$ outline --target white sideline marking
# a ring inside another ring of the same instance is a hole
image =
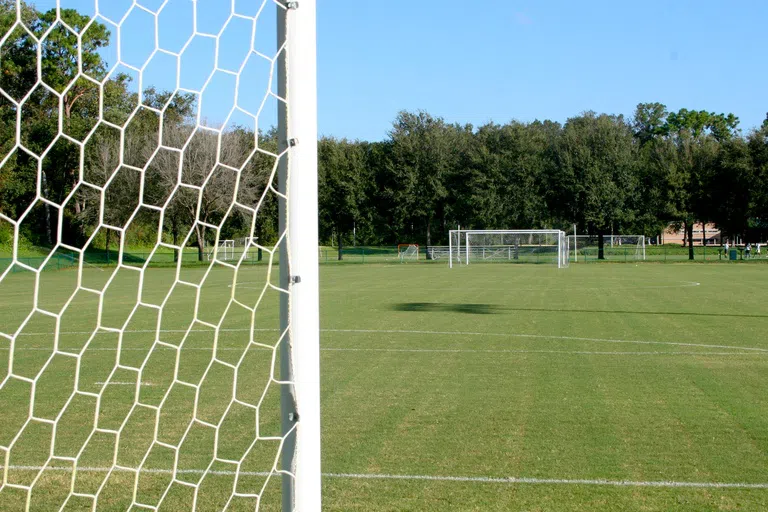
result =
[[[738,351],[721,352],[699,351],[589,351],[547,350],[505,349],[465,349],[437,348],[433,349],[387,348],[361,348],[339,347],[320,348],[321,351],[338,352],[378,352],[423,353],[461,353],[535,354],[591,355],[603,355],[642,356],[646,355],[669,356],[692,355],[719,356],[766,356],[768,352]],[[116,348],[101,347],[88,349],[89,352],[117,352]],[[242,352],[247,348],[227,348],[218,348],[216,352]],[[52,351],[48,348],[33,347],[16,349],[16,351]],[[193,347],[195,348],[182,348],[182,352],[201,351],[208,351],[213,352],[211,348]],[[150,350],[147,348],[124,348],[120,352],[136,352]],[[60,348],[58,352],[77,353],[79,349]],[[113,382],[112,385],[136,385],[132,382]],[[174,350],[170,347],[163,346],[157,348],[163,350]],[[142,383],[143,386],[155,386],[150,383]],[[263,347],[256,347],[262,350],[272,351]],[[0,351],[7,351],[8,347],[0,349]],[[105,382],[98,382],[94,384],[101,385]]]
[[[514,484],[581,485],[631,487],[709,488],[768,489],[768,483],[724,482],[655,481],[645,481],[589,479],[543,478],[511,477],[480,477],[429,475],[367,474],[351,473],[323,473],[322,477],[335,478],[384,480],[408,480],[483,483]],[[277,472],[221,471],[208,471],[208,474],[228,476],[262,476],[277,475]],[[9,466],[8,470],[39,471],[43,469],[60,472],[72,472],[72,467],[56,466],[49,467],[37,466]],[[110,471],[134,473],[136,472],[122,468],[90,467],[78,468],[78,472],[94,472],[105,473]],[[172,470],[160,469],[143,469],[141,473],[158,474],[174,474]],[[205,470],[189,469],[187,470],[177,470],[175,474],[203,474]]]
[[[602,351],[566,350],[502,349],[463,349],[441,348],[428,349],[410,348],[365,348],[343,347],[321,347],[320,351],[339,352],[378,352],[423,353],[474,353],[481,354],[485,353],[494,354],[552,354],[575,355],[593,355],[642,356],[648,355],[665,356],[697,355],[712,356],[766,356],[768,352],[740,351],[719,352],[703,351]],[[117,352],[116,348],[101,347],[88,349],[89,352]],[[48,352],[52,349],[39,347],[31,347],[29,348],[17,348],[16,351],[37,351]],[[243,352],[247,347],[238,348],[217,348],[217,352]],[[181,349],[185,352],[198,351],[208,351],[212,352],[212,348],[192,347]],[[141,352],[149,350],[149,348],[129,348],[123,347],[120,352]],[[59,348],[59,353],[78,353],[80,349]],[[132,382],[112,382],[113,385],[136,385]],[[160,350],[174,350],[173,348],[161,345]],[[8,347],[0,347],[0,351],[8,351]],[[142,383],[143,386],[155,386],[151,383]],[[272,350],[262,347],[256,348],[267,351]],[[96,382],[98,386],[106,382]]]
[[[27,471],[39,471],[43,469],[56,472],[72,472],[73,468],[64,466],[28,466],[20,465],[18,466],[9,466],[8,470]],[[245,471],[237,472],[233,471],[211,470],[209,474],[226,476],[230,476],[239,474],[245,476],[260,476],[279,475],[279,472],[257,472]],[[85,472],[106,473],[111,471],[116,472],[134,473],[138,470],[132,470],[124,468],[90,467],[78,467],[77,472]],[[155,474],[174,474],[173,470],[144,468],[140,473]],[[206,470],[192,469],[178,469],[175,474],[203,474]],[[0,466],[1,471],[4,466]]]
[[[471,332],[443,331],[405,330],[376,330],[354,329],[320,329],[324,332],[375,333],[408,334],[442,335],[480,336],[503,337],[510,337],[540,339],[550,339],[574,341],[583,341],[613,343],[634,344],[651,344],[696,347],[755,351],[768,353],[768,349],[753,347],[734,346],[677,342],[651,341],[645,340],[628,340],[549,335],[530,334],[520,333],[493,333]]]
[[[397,330],[391,329],[387,330],[367,329],[321,329],[321,332],[373,334],[407,334],[457,336],[478,336],[557,340],[574,341],[583,341],[604,343],[659,345],[693,347],[716,349],[750,351],[768,353],[768,348],[677,342],[673,342],[646,340],[628,340],[605,338],[597,338],[519,333],[489,333],[466,331],[439,331],[417,330]],[[165,330],[147,329],[145,330],[127,330],[123,333],[186,333],[187,329],[175,329]],[[62,331],[59,335],[91,335],[94,331]],[[18,336],[44,336],[53,335],[53,332],[22,332]],[[249,332],[250,328],[234,328],[232,329],[219,329],[220,332]],[[278,329],[254,329],[254,332],[278,332]],[[213,329],[193,329],[189,332],[213,332]],[[8,347],[0,347],[0,350],[8,350]]]
[[[102,385],[106,384],[111,385],[136,386],[136,382],[122,382],[118,381],[114,382],[107,382],[103,381],[105,382],[97,382],[93,384],[98,385]],[[142,386],[154,386],[156,385],[150,382],[143,382],[139,384]]]
[[[761,356],[767,355],[759,352],[738,352],[734,351],[728,352],[681,351],[582,351],[548,350],[500,349],[496,350],[490,349],[416,349],[394,348],[321,348],[320,351],[337,351],[341,352],[345,351],[356,352],[392,352],[433,353],[509,353],[532,354],[560,354],[583,355],[676,355],[739,356]]]
[[[603,291],[608,290],[626,290],[649,289],[680,288],[701,286],[701,282],[685,281],[679,281],[682,284],[642,286],[635,286],[629,285],[625,286],[593,287],[583,287],[579,286],[565,287],[559,287],[558,290],[575,290],[579,291],[584,290],[599,290]],[[508,288],[493,288],[483,287],[482,291],[541,291],[542,287],[530,287],[526,288],[520,287]],[[250,289],[261,290],[265,288],[266,284],[252,282],[243,282],[236,285],[238,289]],[[368,288],[365,293],[374,292],[391,293],[391,290],[384,288]],[[325,288],[324,292],[345,292],[349,290],[344,288]],[[418,291],[445,291],[445,288],[426,288],[420,287]],[[464,290],[481,289],[463,287]],[[232,288],[231,283],[228,288]]]
[[[716,482],[657,481],[639,481],[592,479],[580,479],[508,477],[473,477],[451,476],[415,475],[370,474],[324,473],[324,477],[367,479],[440,481],[459,482],[484,483],[519,484],[579,485],[602,486],[635,487],[662,487],[685,488],[729,488],[752,489],[768,489],[768,483]]]
[[[680,288],[701,286],[701,282],[685,281],[680,281],[681,284],[643,286],[635,286],[631,285],[621,286],[593,287],[580,286],[558,287],[558,290],[567,291],[576,290],[574,291],[591,290],[605,291],[626,290],[649,289]],[[541,291],[542,287],[517,287],[495,288],[481,287],[483,288],[466,287],[462,287],[463,290],[502,291],[510,292],[519,291]],[[391,289],[381,288],[367,288],[365,293],[372,292],[384,292],[391,293]],[[429,288],[419,287],[418,290],[423,291],[444,292],[446,288]],[[324,288],[325,292],[334,291],[348,292],[346,288]],[[243,288],[239,285],[238,288]]]

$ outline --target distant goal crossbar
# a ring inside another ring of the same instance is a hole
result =
[[[490,230],[468,229],[449,230],[449,266],[460,265],[468,265],[472,262],[497,262],[553,264],[560,268],[568,267],[569,262],[568,240],[564,231],[554,229],[534,230],[512,230],[494,229]]]

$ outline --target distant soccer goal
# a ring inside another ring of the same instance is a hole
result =
[[[568,239],[563,231],[557,230],[450,230],[449,237],[450,268],[455,264],[468,265],[473,262],[500,263],[498,262],[515,263],[552,264],[562,268],[567,267],[569,263]]]
[[[219,244],[211,249],[208,253],[208,261],[211,261],[215,259],[219,261],[229,261],[235,259],[235,240],[221,240]]]
[[[242,247],[246,249],[250,247],[257,246],[259,237],[245,237],[234,240],[236,247]]]
[[[419,256],[419,244],[398,244],[398,257],[401,262],[405,261],[414,260],[412,261],[418,260]]]
[[[646,260],[646,244],[644,235],[604,235],[603,240],[604,257],[607,259],[636,260]],[[579,259],[589,260],[597,258],[599,247],[599,237],[596,235],[568,235],[569,246],[572,253],[572,257],[577,263]]]

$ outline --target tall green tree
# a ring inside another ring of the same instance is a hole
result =
[[[768,227],[768,115],[760,128],[750,133],[747,139],[748,150],[754,177],[751,187],[752,193],[752,207],[750,213],[754,217],[757,224],[764,230]]]
[[[344,237],[352,230],[354,225],[361,217],[360,211],[363,204],[365,188],[363,182],[365,158],[364,148],[359,143],[322,137],[318,144],[319,193],[320,213],[320,222],[327,236],[329,231],[336,234],[338,245],[338,260],[343,260],[343,251]]]
[[[537,124],[527,125],[516,121],[505,125],[489,124],[479,127],[468,146],[462,168],[458,172],[453,189],[456,203],[461,205],[463,224],[468,227],[483,229],[508,228],[526,229],[545,224],[549,221],[543,185],[546,166],[544,153],[547,142],[546,134]]]
[[[670,113],[667,118],[669,135],[676,149],[675,167],[676,173],[676,200],[677,220],[684,226],[689,249],[689,259],[694,260],[693,245],[693,225],[697,222],[707,223],[713,216],[713,205],[716,200],[712,195],[714,190],[712,186],[719,144],[730,139],[736,134],[738,119],[730,113],[728,115],[682,109],[676,113]]]
[[[455,160],[454,143],[456,131],[440,118],[436,118],[423,111],[412,113],[403,111],[399,113],[389,134],[391,146],[387,166],[390,182],[394,182],[394,187],[388,190],[398,221],[406,226],[405,234],[415,235],[415,228],[424,233],[424,241],[427,246],[431,245],[433,230],[445,207],[448,196],[446,181]]]
[[[713,174],[709,185],[711,192],[708,196],[711,217],[724,232],[746,236],[750,215],[754,211],[755,201],[758,197],[761,186],[757,177],[756,169],[750,157],[749,147],[746,141],[740,138],[733,138],[723,141],[715,158]]]
[[[604,258],[603,235],[613,227],[620,228],[633,222],[636,214],[633,200],[638,192],[636,180],[633,135],[630,125],[620,116],[597,115],[591,112],[569,119],[556,143],[554,154],[556,169],[552,179],[554,204],[549,205],[564,218],[571,219],[582,229],[598,235],[600,260]]]
[[[660,103],[640,103],[634,113],[632,126],[637,144],[637,176],[639,193],[637,197],[639,205],[636,221],[636,230],[644,234],[660,233],[667,228],[669,224],[678,220],[678,196],[683,185],[677,167],[675,146],[669,137],[669,125],[667,121],[668,112],[666,106]]]
[[[105,78],[106,66],[99,52],[109,41],[110,34],[103,24],[94,22],[84,31],[91,19],[72,9],[51,10],[42,14],[23,1],[18,17],[15,2],[4,0],[0,4],[0,28],[8,35],[0,53],[0,86],[15,101],[20,103],[18,107],[6,99],[0,102],[0,134],[3,138],[3,157],[18,144],[22,145],[5,163],[0,173],[3,186],[0,195],[0,210],[15,218],[32,203],[37,190],[35,162],[30,153],[43,157],[40,189],[46,198],[60,204],[79,181],[80,149],[74,144],[59,137],[59,99],[37,81],[41,81],[61,95],[63,132],[80,141],[95,127],[99,116],[99,88],[95,81]],[[54,244],[55,219],[51,207],[46,204],[24,220],[23,231],[32,240],[50,246]],[[17,108],[21,109],[21,136],[17,140],[15,133]],[[63,230],[70,231],[74,216],[65,214]],[[77,32],[82,31],[80,38],[56,20],[60,18]],[[38,38],[41,58],[38,71],[36,45],[33,35]],[[126,94],[125,83],[117,86],[117,94]],[[91,80],[79,75],[79,65]],[[115,81],[108,81],[104,88],[111,89]],[[24,25],[11,29],[18,20]]]
[[[661,138],[666,137],[669,133],[669,125],[667,121],[668,113],[667,107],[663,104],[656,102],[651,103],[642,103],[638,104],[634,113],[632,125],[635,136],[642,146],[652,143]]]

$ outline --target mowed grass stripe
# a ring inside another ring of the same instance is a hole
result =
[[[322,267],[322,389],[323,425],[324,509],[336,510],[692,510],[768,508],[768,492],[763,488],[618,486],[586,482],[764,483],[768,425],[765,333],[768,290],[765,269],[744,265],[650,265],[578,265],[566,270],[532,266],[482,265],[450,270],[439,265],[371,265]],[[79,298],[62,316],[60,347],[82,347],[96,324],[93,293]],[[178,345],[190,324],[194,333],[207,334],[212,330],[194,326],[188,312],[192,296],[187,288],[169,298],[168,316],[160,324],[161,340]],[[0,294],[0,332],[14,332],[12,325],[29,315],[29,280],[21,274],[10,281],[12,295]],[[103,326],[122,327],[138,294],[134,278],[120,275],[114,281]],[[147,311],[128,322],[123,350],[137,353],[123,363],[136,366],[157,332],[157,316]],[[233,294],[231,273],[211,272],[202,306],[206,322],[213,322]],[[181,348],[185,379],[193,383],[213,354],[208,336],[197,336],[195,343]],[[243,316],[223,321],[219,336],[221,357],[234,362],[250,322]],[[201,441],[184,445],[186,481],[199,478],[211,455],[210,431],[199,431]],[[258,343],[276,344],[277,300],[270,300],[258,307],[255,334]],[[22,332],[45,334],[16,337],[17,357],[53,346],[46,322],[37,320]],[[63,304],[71,284],[71,271],[45,274],[46,308]],[[201,487],[201,498],[214,505],[230,491],[228,468],[213,465],[219,479]],[[169,382],[166,357],[162,357],[148,381],[159,385],[140,392],[139,401],[154,404]],[[146,300],[159,305],[173,272],[152,270]],[[264,385],[263,367],[257,365],[237,387],[256,401]],[[237,435],[221,438],[226,443],[241,442],[252,432],[247,415],[223,427]],[[545,485],[481,485],[472,479],[499,478],[517,474]],[[12,406],[26,414],[30,388],[9,380]],[[268,449],[242,473],[256,480],[275,455]],[[176,397],[168,411],[184,419],[194,390]],[[153,433],[149,414],[130,430],[139,442]],[[168,453],[152,467],[159,470],[148,486],[163,489]],[[75,419],[85,426],[93,422],[95,404],[87,399]],[[255,305],[258,286],[234,292],[245,304]],[[219,402],[204,398],[206,420],[218,419]],[[119,456],[134,461],[142,454],[138,441]],[[78,430],[55,446],[72,453]],[[81,463],[97,468],[109,467],[108,449],[92,456],[108,464]],[[180,433],[162,426],[161,436],[177,444]],[[242,276],[242,283],[260,282],[259,268]],[[35,401],[46,406],[44,387],[38,386]],[[8,358],[0,357],[0,378],[8,373]],[[17,427],[0,417],[0,433]],[[137,375],[116,375],[120,382],[133,382]],[[94,277],[88,286],[106,282],[103,275]],[[115,341],[92,347],[115,350]],[[113,480],[132,485],[127,474]],[[12,465],[21,466],[25,461],[11,456]],[[702,283],[698,286],[679,286],[683,281]],[[50,382],[68,383],[63,374]],[[27,371],[31,371],[39,359],[30,359]],[[217,387],[215,399],[228,391]]]
[[[750,476],[746,481],[760,481],[764,476],[764,455],[758,452],[728,449],[743,446],[750,441],[730,422],[711,412],[712,405],[688,387],[670,392],[672,407],[658,407],[660,391],[682,386],[677,382],[658,381],[670,368],[649,372],[647,366],[633,371],[626,364],[615,367],[607,379],[597,379],[594,369],[582,364],[538,365],[529,359],[508,370],[507,375],[519,376],[504,388],[471,388],[470,377],[480,380],[484,372],[491,374],[498,369],[485,361],[484,367],[463,364],[467,378],[452,386],[447,384],[452,368],[444,358],[437,366],[445,367],[445,373],[434,379],[435,370],[406,381],[420,390],[413,393],[397,378],[387,388],[391,393],[382,393],[380,383],[355,383],[356,395],[343,392],[345,410],[356,410],[355,414],[345,416],[343,431],[332,431],[327,434],[326,450],[336,436],[355,441],[345,457],[333,452],[330,461],[369,459],[369,463],[358,472],[388,471],[393,467],[427,468],[444,474],[445,468],[460,469],[466,472],[482,468],[492,474],[529,474],[541,479],[564,473],[572,477],[629,480],[631,476],[641,476],[645,481],[660,477],[666,480],[687,479],[690,475],[723,477]],[[627,382],[626,389],[637,387],[647,392],[647,396],[625,398],[615,395],[622,382]],[[699,423],[687,424],[674,413],[681,406],[699,417]],[[442,383],[440,390],[425,390],[422,380],[434,380]],[[568,380],[547,377],[561,372],[566,366],[574,377]],[[636,385],[643,375],[654,376],[646,389]],[[519,384],[532,381],[532,373],[541,376],[535,386]],[[387,416],[367,417],[375,410],[387,410]],[[742,467],[744,456],[754,461],[750,468]],[[360,381],[367,382],[370,369],[366,366]],[[368,364],[378,368],[384,361],[378,358]],[[336,405],[326,400],[326,411],[334,411]],[[603,389],[601,393],[590,392],[593,385]],[[714,473],[706,470],[709,465],[718,468]],[[382,430],[391,432],[382,439]]]

